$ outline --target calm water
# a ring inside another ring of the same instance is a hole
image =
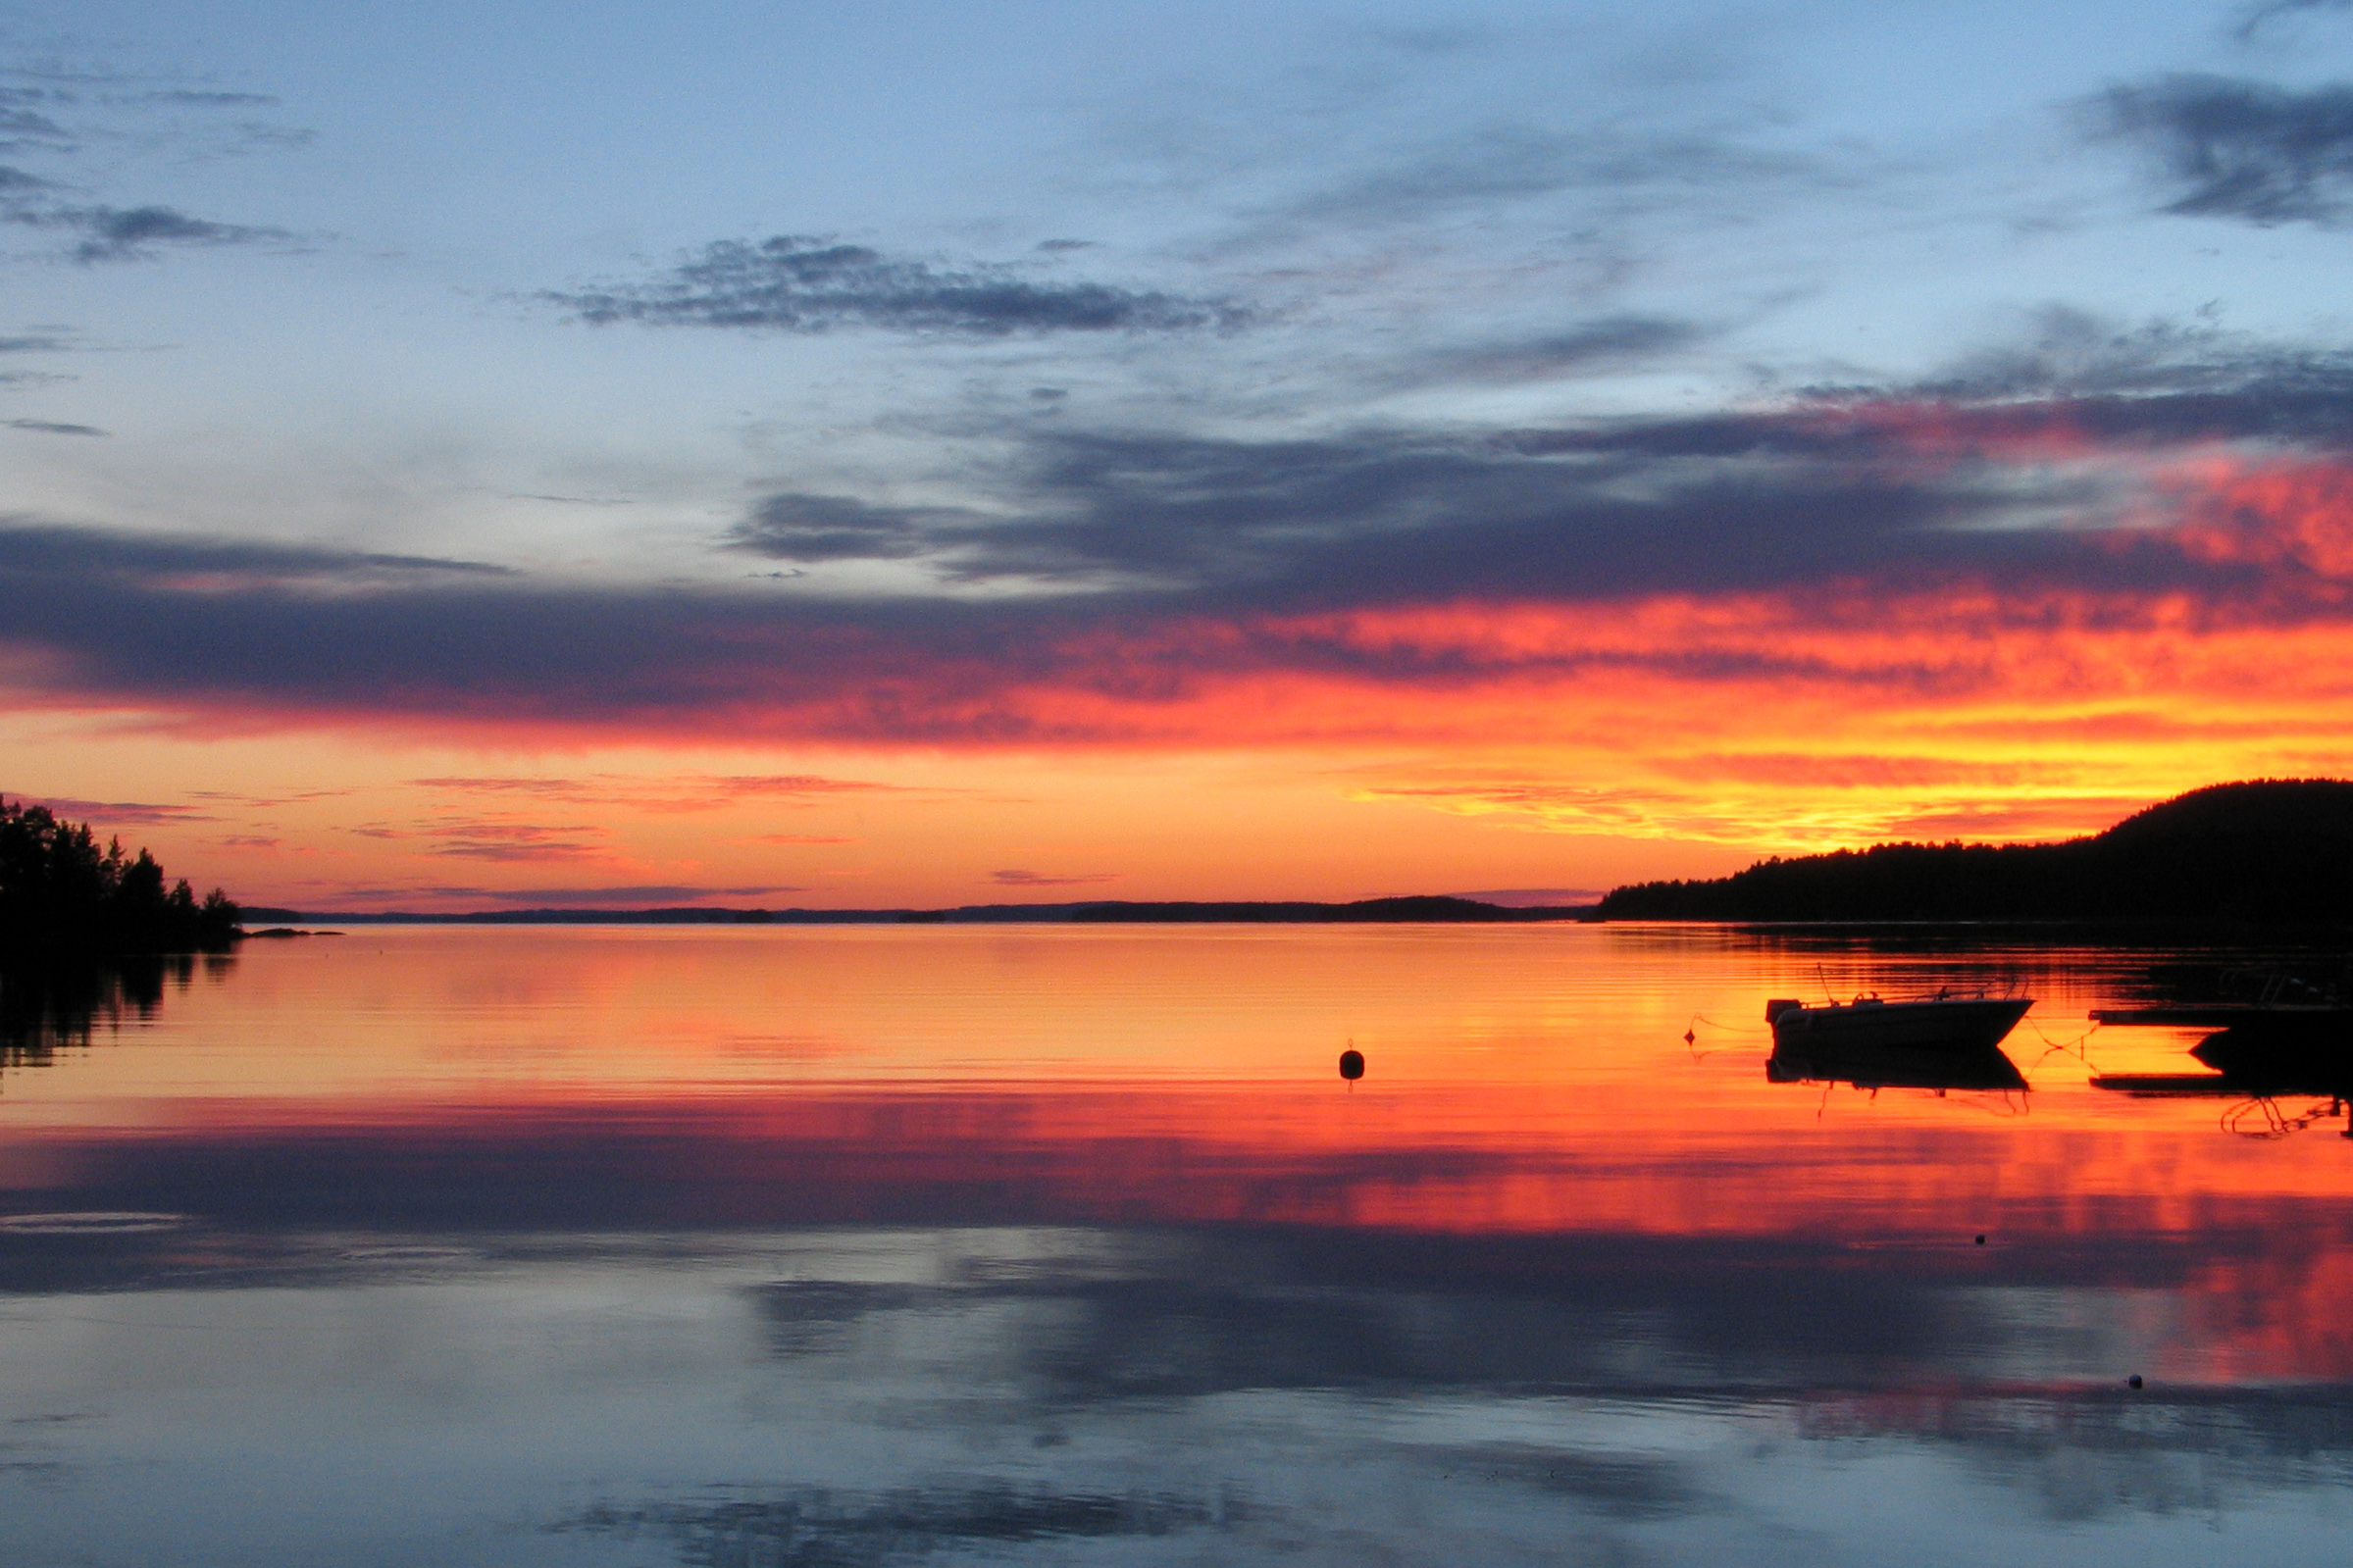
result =
[[[20,988],[0,1074],[0,1525],[10,1564],[1531,1563],[2336,1563],[2353,1509],[2353,1151],[2324,1098],[2143,1097],[2091,1087],[2092,1072],[2185,1072],[2190,1035],[2084,1029],[2088,1007],[2153,995],[2232,954],[1804,940],[1687,929],[1198,929],[385,930],[273,944],[98,1007],[86,1038],[44,1038]],[[2009,1046],[2027,1090],[1768,1083],[1764,999],[1993,982],[2041,998]],[[1352,1038],[1370,1069],[1352,1088],[1334,1067]]]

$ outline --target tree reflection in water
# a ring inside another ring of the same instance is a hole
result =
[[[103,959],[0,960],[0,1070],[50,1065],[59,1049],[89,1045],[95,1032],[119,1029],[126,1020],[146,1021],[154,1016],[168,990],[185,990],[201,962],[208,976],[220,976],[235,961],[228,955],[126,955]]]

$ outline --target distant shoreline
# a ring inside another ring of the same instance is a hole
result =
[[[1594,905],[1513,907],[1444,896],[1422,895],[1340,903],[1302,901],[1151,901],[1099,900],[1047,904],[978,904],[936,909],[901,908],[830,910],[685,906],[607,910],[556,907],[445,913],[319,911],[250,906],[242,914],[251,923],[357,926],[413,925],[740,925],[1188,924],[1524,924],[1595,921]]]
[[[765,910],[696,907],[621,910],[556,909],[445,913],[258,910],[249,917],[279,929],[247,931],[241,939],[345,935],[343,928],[438,927],[497,927],[508,928],[1075,926],[1170,925],[1273,926],[1508,926],[1561,925],[1737,930],[1797,939],[1982,940],[2063,936],[2077,941],[2225,940],[2254,937],[2289,943],[2342,945],[2353,920],[2264,920],[2232,915],[1864,918],[1757,919],[1604,917],[1588,906],[1505,911],[1494,917],[1386,917],[1275,914],[1076,915],[1070,906],[969,906],[941,910]]]
[[[1725,878],[1620,885],[1591,904],[1514,907],[1455,895],[1416,895],[1353,901],[1087,901],[838,910],[675,906],[610,910],[556,907],[449,913],[243,910],[243,919],[270,924],[408,925],[1452,924],[1641,923],[1828,928],[1995,926],[2083,929],[2210,923],[2221,926],[2331,927],[2353,926],[2353,781],[2252,780],[2207,786],[2144,809],[2101,834],[2051,844],[1900,843],[1758,863]]]

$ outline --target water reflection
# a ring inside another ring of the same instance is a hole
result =
[[[2220,1116],[2225,1130],[2252,1137],[2276,1138],[2345,1117],[2344,1137],[2353,1138],[2353,1064],[2344,1041],[2231,1028],[2209,1036],[2189,1052],[2191,1056],[2215,1071],[2192,1073],[2106,1074],[2092,1080],[2094,1087],[2143,1098],[2219,1098],[2233,1102]],[[2311,1101],[2300,1107],[2280,1103],[2294,1098]]]
[[[2353,1406],[2334,1384],[2220,1386],[2174,1376],[2162,1323],[2095,1310],[2098,1298],[1974,1250],[1947,1269],[1828,1246],[1378,1236],[1343,1231],[894,1230],[752,1235],[688,1247],[660,1235],[487,1239],[467,1250],[313,1239],[248,1258],[237,1236],[189,1239],[177,1275],[147,1287],[13,1300],[0,1349],[10,1414],[7,1486],[17,1561],[63,1561],[100,1518],[117,1560],[893,1564],[1045,1552],[1056,1561],[1132,1561],[1147,1548],[1213,1561],[2093,1561],[2210,1562],[2218,1530],[2259,1561],[2331,1561],[2353,1466]],[[2146,1391],[2124,1390],[2122,1366],[2149,1368]],[[1955,1510],[1978,1522],[1956,1547]]]
[[[999,1483],[932,1486],[844,1495],[823,1488],[770,1490],[759,1495],[589,1508],[548,1527],[552,1534],[583,1533],[632,1543],[646,1540],[668,1543],[689,1564],[861,1565],[919,1559],[945,1551],[1124,1538],[1162,1538],[1211,1527],[1228,1530],[1248,1517],[1249,1509],[1237,1499],[1195,1498],[1137,1491],[1119,1494],[1024,1491]]]
[[[2025,1090],[2027,1083],[2010,1057],[1998,1047],[1961,1049],[1927,1046],[1779,1042],[1765,1064],[1767,1080],[1773,1083],[1848,1084],[1865,1090],[1891,1087],[1986,1091]]]
[[[228,955],[126,955],[107,958],[0,961],[0,1068],[49,1065],[59,1049],[89,1045],[95,1030],[117,1027],[128,1017],[151,1021],[169,988],[186,990],[200,961],[209,977],[223,977],[235,960]]]
[[[2285,1031],[2241,1025],[2213,1033],[2189,1053],[2245,1092],[2274,1096],[2285,1094],[2324,1094],[2340,1098],[2353,1092],[2353,1040],[2334,1029],[2323,1032]]]
[[[2346,1001],[2340,979],[2318,977],[2309,961],[2300,972],[2277,964],[2159,966],[2135,1005],[2097,1009],[2092,1016],[2104,1025],[2204,1031],[2187,1054],[2209,1072],[2105,1073],[2091,1080],[2094,1087],[2142,1097],[2222,1097],[2233,1102],[2220,1119],[2227,1131],[2263,1138],[2277,1138],[2345,1115],[2347,1138],[2353,1133],[2353,1004]],[[2308,1097],[2316,1103],[2292,1109],[2280,1101]]]
[[[1718,931],[980,931],[391,934],[249,952],[225,984],[176,993],[131,1049],[80,1052],[12,1080],[0,1115],[0,1483],[15,1561],[861,1564],[971,1560],[1391,1562],[2206,1562],[2218,1545],[2265,1561],[2332,1561],[2353,1484],[2353,1165],[2340,1140],[2218,1138],[2208,1101],[2099,1092],[2076,1057],[1873,1050],[1770,1050],[1760,1030],[1686,1049],[1690,1013],[1746,1021],[1804,986],[1901,993],[2022,979],[2055,1020],[2134,997],[2181,952],[1762,937]],[[2182,1066],[2178,1036],[2101,1036],[2100,1064],[2119,1072]],[[1378,1068],[1350,1087],[1332,1075],[1344,1039]],[[1835,1117],[1790,1083],[1856,1086]]]

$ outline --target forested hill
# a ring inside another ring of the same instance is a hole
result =
[[[1622,885],[1606,895],[1597,911],[1602,918],[1734,921],[1866,921],[2107,919],[2217,919],[2299,922],[2353,922],[2353,781],[2263,781],[2210,785],[2144,810],[2096,835],[2053,844],[1981,845],[1902,843],[1790,859],[1771,858],[1724,879]]]
[[[101,850],[90,828],[58,820],[46,807],[0,801],[0,960],[105,954],[224,951],[238,937],[238,909],[217,888],[200,904],[184,880],[168,888],[163,868],[145,848],[127,856],[117,841]]]

